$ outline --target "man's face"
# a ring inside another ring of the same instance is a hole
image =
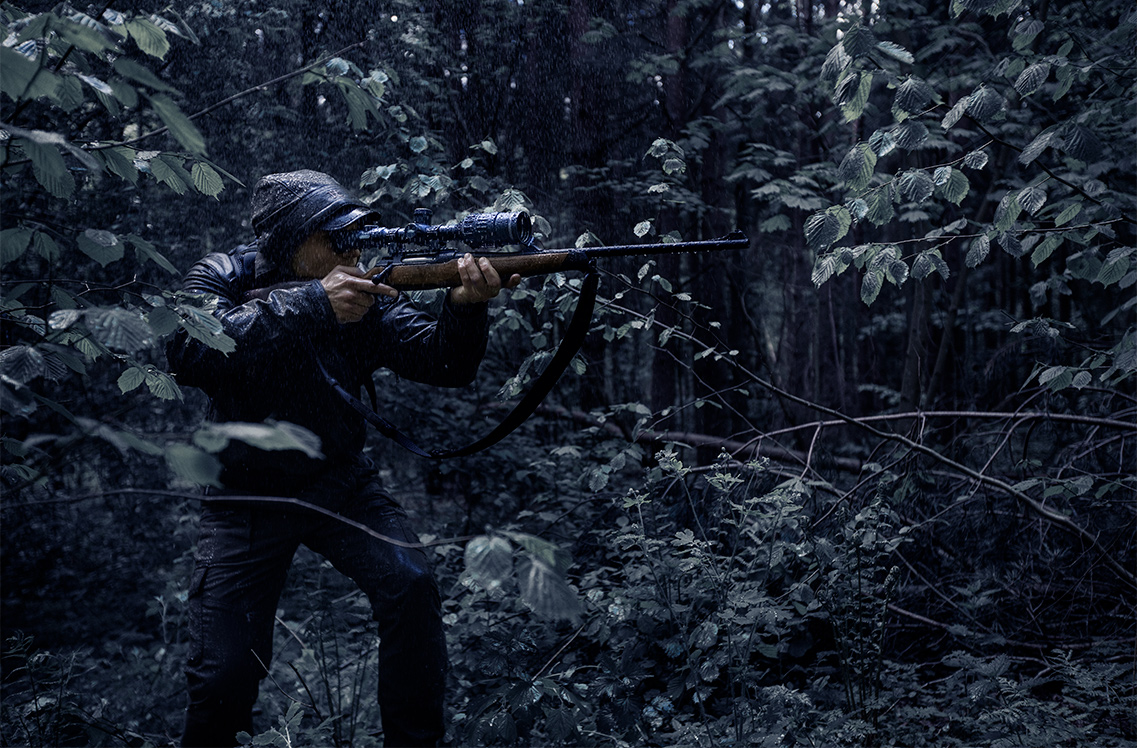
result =
[[[357,248],[341,254],[335,252],[330,236],[326,231],[319,230],[308,237],[295,252],[291,265],[292,272],[301,279],[322,279],[338,266],[356,266],[360,257],[360,250]],[[354,224],[344,230],[350,230],[358,227]]]

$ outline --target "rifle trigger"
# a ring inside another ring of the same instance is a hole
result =
[[[384,283],[392,270],[395,267],[395,263],[391,263],[386,266],[379,274],[371,279],[374,284]]]

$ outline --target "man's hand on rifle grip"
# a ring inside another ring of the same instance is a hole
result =
[[[487,258],[474,258],[472,254],[468,253],[458,259],[457,263],[462,285],[450,290],[450,301],[455,304],[467,304],[484,302],[497,296],[503,288],[508,289],[515,288],[521,282],[521,276],[515,273],[503,284],[499,274]]]
[[[320,282],[324,289],[337,320],[341,324],[356,322],[360,320],[374,303],[376,295],[380,294],[394,297],[398,296],[398,291],[390,286],[372,283],[370,277],[377,271],[373,270],[365,273],[357,267],[349,266],[338,266],[326,275]]]

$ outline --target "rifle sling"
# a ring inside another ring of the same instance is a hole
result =
[[[435,449],[426,451],[358,398],[350,393],[331,376],[321,362],[317,362],[323,376],[339,395],[383,435],[416,455],[437,460],[471,455],[497,443],[528,419],[552,389],[573,358],[582,346],[590,326],[598,288],[599,276],[594,267],[588,267],[576,308],[560,345],[551,361],[537,378],[528,392],[497,426],[481,438],[463,447],[452,450]]]

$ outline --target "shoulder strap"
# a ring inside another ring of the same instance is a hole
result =
[[[534,382],[529,391],[505,418],[490,432],[474,442],[455,450],[425,450],[340,385],[317,359],[322,375],[344,400],[358,412],[382,434],[417,455],[438,460],[470,455],[494,445],[518,427],[531,415],[548,394],[583,344],[590,326],[598,288],[599,274],[590,266],[584,279],[577,305],[564,337],[554,357]]]

